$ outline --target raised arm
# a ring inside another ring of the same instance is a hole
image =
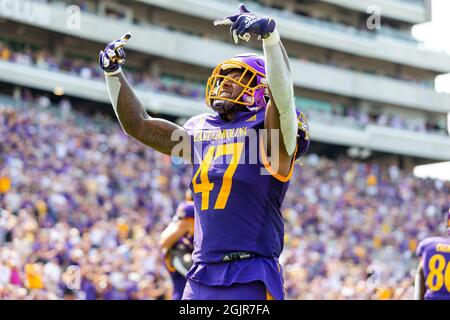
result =
[[[278,32],[276,28],[267,38],[263,39],[263,44],[264,54],[266,61],[266,74],[270,97],[266,114],[266,129],[280,129],[281,143],[287,156],[293,157],[297,143],[297,139],[298,123],[297,119],[292,78],[287,54],[281,42]]]
[[[127,80],[122,72],[118,74],[110,76],[106,75],[106,80],[112,103],[117,116],[124,131],[130,136],[160,152],[170,155],[173,149],[180,141],[172,139],[172,134],[178,130],[183,136],[186,134],[183,128],[171,122],[164,119],[150,117],[136,96]]]
[[[269,17],[263,17],[251,12],[243,5],[241,5],[239,14],[215,21],[215,25],[231,25],[230,31],[235,44],[241,39],[247,41],[251,38],[251,35],[256,35],[258,39],[262,39],[265,59],[266,76],[270,100],[267,105],[265,123],[265,128],[269,130],[268,141],[268,145],[273,156],[277,150],[280,162],[278,173],[285,175],[290,171],[292,159],[295,155],[299,125],[296,111],[293,85],[288,57],[282,44],[277,30],[275,21]],[[273,141],[270,140],[273,130],[278,130],[279,144],[279,148],[275,150]]]
[[[159,246],[165,255],[169,249],[170,250],[178,240],[186,234],[192,235],[194,231],[193,229],[194,227],[192,219],[181,219],[176,221],[172,221],[168,226],[162,233],[158,242]]]
[[[185,139],[184,142],[188,141],[189,137],[186,131],[181,127],[169,121],[162,119],[150,117],[136,96],[120,67],[125,63],[125,53],[123,48],[127,41],[131,38],[131,34],[127,33],[119,40],[114,41],[107,45],[105,51],[101,51],[99,57],[100,65],[104,71],[109,94],[112,105],[122,127],[125,133],[130,136],[158,151],[168,155],[172,155],[173,148],[180,143],[181,139]],[[186,159],[190,159],[189,148],[182,148],[180,156]]]

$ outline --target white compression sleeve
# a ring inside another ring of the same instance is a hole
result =
[[[122,128],[127,135],[129,134],[124,130],[119,117],[117,109],[118,107],[118,100],[121,87],[121,85],[120,81],[118,77],[113,75],[120,73],[120,69],[119,68],[118,72],[112,73],[106,73],[105,71],[105,77],[108,91],[112,106]]]
[[[293,84],[287,55],[282,45],[278,31],[275,29],[273,33],[267,38],[263,40],[263,48],[266,61],[266,74],[267,80],[271,93],[280,116],[280,126],[287,153],[291,155],[294,153],[297,141],[297,135],[298,127],[294,95]]]
[[[422,275],[421,274],[422,270],[420,267],[416,272],[414,286],[414,299],[416,300],[420,300],[422,299],[421,292],[421,285],[422,287],[421,279]]]
[[[113,75],[112,75],[105,73],[105,77],[107,85],[107,87],[110,99],[117,117],[118,117],[117,111],[118,103],[118,99],[121,86],[121,84],[119,78]]]
[[[418,273],[415,275],[414,290],[414,299],[417,300],[421,300],[420,295],[420,275]]]

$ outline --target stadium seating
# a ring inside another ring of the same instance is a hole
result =
[[[169,299],[171,287],[157,247],[157,237],[170,220],[189,182],[189,166],[172,164],[169,157],[161,155],[126,136],[115,120],[104,116],[83,117],[82,127],[72,118],[64,120],[37,106],[24,111],[4,105],[0,107],[0,203],[0,299],[58,299],[63,298],[96,299]],[[439,181],[416,179],[393,164],[376,161],[359,162],[343,156],[334,161],[311,153],[295,171],[283,211],[286,222],[285,249],[281,258],[285,273],[287,299],[412,299],[413,269],[418,265],[414,252],[418,241],[441,230],[444,206],[450,202],[450,184]],[[71,265],[78,266],[80,290],[74,290],[67,280]]]

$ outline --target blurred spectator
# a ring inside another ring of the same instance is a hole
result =
[[[0,208],[4,208],[0,217],[0,299],[167,299],[170,295],[170,281],[157,246],[159,235],[168,223],[190,180],[190,168],[183,165],[173,165],[170,159],[125,136],[115,119],[103,117],[99,122],[85,116],[82,126],[77,126],[72,118],[65,121],[39,108],[30,108],[26,113],[7,107],[0,107],[0,137],[2,146]],[[418,241],[442,231],[442,208],[450,203],[450,183],[438,181],[417,179],[394,164],[375,161],[360,162],[344,157],[332,160],[312,154],[305,159],[304,166],[296,169],[284,203],[283,214],[286,221],[285,249],[281,258],[285,273],[285,285],[288,299],[411,299],[415,264],[414,251]]]
[[[33,51],[29,48],[24,48],[21,52],[14,51],[11,57],[5,59],[13,62],[30,65],[34,64],[38,67],[43,69],[55,71],[62,71],[79,76],[85,79],[103,79],[103,74],[97,66],[97,62],[91,62],[78,59],[71,59],[66,57],[60,62],[46,50],[39,50]],[[373,115],[354,106],[347,106],[340,112],[333,111],[334,118],[327,119],[333,122],[339,122],[339,117],[345,117],[345,123],[352,125],[365,126],[369,124],[377,124],[405,130],[411,130],[417,132],[432,132],[442,134],[446,134],[446,130],[445,125],[440,125],[432,123],[425,123],[419,119],[404,119],[396,115],[389,115],[384,113]],[[146,74],[136,72],[132,70],[127,70],[127,77],[130,83],[137,89],[169,93],[200,99],[204,98],[204,84],[174,77],[164,76],[157,78],[153,78]],[[309,117],[313,119],[317,116],[318,119],[323,118],[323,111],[301,105],[300,107],[305,111]],[[334,65],[341,67],[350,68],[350,65],[330,59],[330,61],[319,61],[323,63]],[[48,106],[48,99],[44,95],[37,104],[44,107]],[[0,42],[0,56],[3,56],[2,52],[10,51],[4,43]],[[31,102],[32,98],[22,96],[21,98]],[[67,100],[62,106],[69,107]],[[310,60],[304,56],[302,60]],[[10,53],[3,55],[9,57]]]

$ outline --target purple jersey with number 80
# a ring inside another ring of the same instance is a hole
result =
[[[432,238],[428,238],[420,242],[417,251],[417,255],[422,258],[423,264],[423,270],[425,278],[425,285],[426,287],[425,300],[450,300],[450,238],[434,237]]]

